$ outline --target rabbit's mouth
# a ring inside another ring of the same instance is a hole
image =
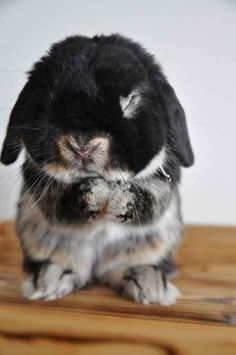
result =
[[[69,168],[57,163],[48,163],[43,166],[42,170],[48,175],[52,177],[57,180],[66,184],[70,184],[78,182],[78,181],[83,178],[96,177],[101,175],[96,171],[96,170],[84,168],[80,166],[81,167],[77,167]]]
[[[77,169],[83,172],[101,172],[105,167],[108,163],[109,159],[109,151],[110,143],[108,137],[100,136],[94,137],[88,140],[80,137],[78,138],[71,134],[67,134],[61,136],[57,144],[59,152],[59,156],[62,161],[66,166]]]

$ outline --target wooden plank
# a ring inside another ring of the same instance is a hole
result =
[[[136,304],[121,298],[112,291],[106,288],[95,286],[67,296],[63,299],[50,302],[37,301],[33,302],[23,300],[20,294],[20,284],[23,278],[23,274],[21,270],[21,256],[18,239],[15,237],[13,223],[0,224],[0,332],[2,336],[0,342],[0,355],[31,354],[42,353],[45,348],[48,354],[64,354],[65,350],[71,354],[87,355],[94,354],[145,354],[149,355],[156,354],[236,354],[236,285],[236,227],[187,226],[184,239],[176,254],[179,272],[174,282],[181,289],[182,297],[175,306],[167,307],[161,307],[157,305],[145,306]]]
[[[126,319],[118,316],[105,316],[75,312],[64,312],[59,309],[44,309],[38,308],[30,309],[24,306],[2,306],[0,318],[0,332],[2,336],[0,340],[0,355],[51,354],[75,354],[84,355],[101,354],[128,355],[137,354],[144,355],[164,354],[172,355],[176,354],[197,355],[203,354],[210,355],[236,355],[236,328],[213,325],[188,324],[169,321],[164,321],[145,319],[139,320],[127,317]]]
[[[63,299],[47,303],[40,301],[31,302],[22,300],[20,293],[20,286],[23,276],[21,269],[21,256],[18,242],[15,236],[12,224],[1,225],[0,236],[0,304],[27,304],[32,308],[39,305],[46,308],[61,308],[70,310],[72,307],[83,312],[91,312],[103,314],[131,315],[135,317],[155,318],[166,317],[181,319],[226,323],[234,321],[236,314],[236,228],[194,227],[187,227],[184,240],[177,252],[178,276],[174,282],[181,289],[182,297],[175,306],[167,307],[162,307],[155,305],[147,307],[122,299],[111,290],[106,288],[95,287],[72,294]]]

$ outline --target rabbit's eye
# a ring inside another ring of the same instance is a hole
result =
[[[141,99],[141,94],[140,89],[135,89],[126,97],[121,96],[120,99],[120,104],[123,114],[124,117],[129,119],[134,117],[140,105]]]

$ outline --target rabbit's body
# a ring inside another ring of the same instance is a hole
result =
[[[70,187],[63,189],[58,193],[58,186],[51,186],[37,205],[35,199],[31,194],[24,191],[19,207],[17,223],[17,231],[26,254],[26,271],[32,272],[38,263],[41,270],[36,279],[26,282],[24,286],[24,293],[26,297],[34,298],[39,296],[51,299],[59,297],[75,288],[79,288],[96,279],[103,283],[107,283],[131,297],[138,302],[171,302],[175,299],[166,299],[162,294],[156,293],[154,299],[145,294],[145,290],[135,290],[126,290],[122,287],[127,281],[127,287],[130,287],[130,280],[125,280],[131,267],[135,269],[141,265],[152,265],[156,266],[167,259],[180,238],[182,226],[179,208],[178,190],[170,188],[171,183],[159,176],[154,179],[135,181],[135,189],[130,182],[108,183],[99,178],[94,178],[78,183],[78,189],[83,191],[79,197],[78,204],[84,199],[86,203],[85,211],[88,222],[84,223],[83,212],[74,214],[73,209],[66,211],[61,211],[61,216],[55,211],[63,209],[60,200],[61,194],[67,195],[70,202]],[[66,284],[62,281],[54,283],[55,274],[63,281],[62,275],[65,274]],[[156,199],[151,202],[148,198],[148,192]],[[134,205],[133,215],[130,211],[129,203]],[[156,288],[156,274],[151,287]],[[43,215],[48,215],[49,223]],[[47,275],[52,268],[52,275]],[[35,281],[37,288],[33,286]],[[67,283],[69,277],[71,282]]]
[[[24,268],[30,275],[23,286],[24,297],[33,299],[37,298],[52,299],[58,298],[95,280],[109,285],[122,294],[138,302],[168,304],[173,303],[178,295],[177,289],[168,282],[166,277],[172,268],[171,254],[180,239],[182,228],[178,186],[180,175],[180,164],[191,165],[193,159],[183,112],[173,91],[151,57],[136,44],[119,36],[87,38],[76,37],[56,45],[50,55],[37,64],[13,111],[2,155],[2,162],[10,163],[17,157],[16,152],[23,143],[27,153],[23,169],[24,184],[18,207],[17,222],[17,233],[21,241],[24,257]],[[80,58],[82,63],[89,62],[93,69],[83,64],[90,74],[84,79],[83,89],[73,87],[74,77],[66,85],[61,76],[54,74],[42,93],[38,87],[43,83],[42,77],[50,68],[50,60],[57,65],[60,60],[66,68],[60,53],[70,53],[68,70],[76,64],[75,58]],[[109,71],[109,66],[123,48],[129,54],[133,51],[134,58],[122,60],[117,74]],[[23,133],[12,143],[12,131],[23,117],[16,112],[23,109],[26,116],[30,112],[24,132],[22,121]],[[24,107],[24,100],[35,90],[42,95],[48,91],[47,103],[41,95],[36,107]],[[127,83],[122,84],[120,68],[126,72]],[[90,50],[84,58],[82,48],[83,41]],[[108,78],[99,78],[98,72],[104,70]],[[119,79],[111,80],[112,75],[118,75]],[[40,135],[35,139],[34,131]],[[100,49],[99,38],[102,44]],[[94,94],[97,98],[91,99]]]

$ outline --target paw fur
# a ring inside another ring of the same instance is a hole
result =
[[[119,286],[118,290],[121,295],[134,301],[138,303],[147,304],[155,304],[157,303],[164,306],[168,306],[174,304],[180,296],[179,290],[173,285],[169,282],[164,282],[162,275],[160,270],[156,270],[153,266],[141,266],[139,267],[130,269],[124,276]]]
[[[97,179],[91,179],[84,187],[84,199],[87,205],[89,210],[92,211],[97,212],[102,210],[106,205],[109,196],[110,190],[108,183],[104,180],[100,178],[95,178]]]
[[[53,264],[48,266],[46,270],[42,269],[35,283],[33,275],[29,276],[22,284],[22,293],[23,297],[32,300],[40,299],[47,300],[52,300],[60,298],[73,291],[75,287],[75,275],[72,273],[66,273],[58,266]]]

